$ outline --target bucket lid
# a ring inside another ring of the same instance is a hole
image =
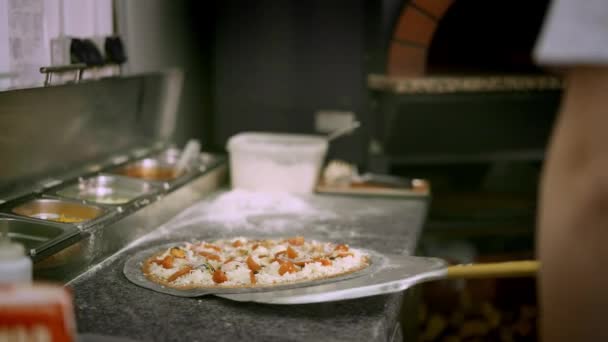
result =
[[[326,138],[321,136],[298,134],[275,133],[255,132],[242,132],[233,136],[228,140],[227,149],[231,152],[236,149],[248,151],[274,153],[272,152],[283,153],[288,150],[291,153],[323,153],[327,148],[328,143]]]

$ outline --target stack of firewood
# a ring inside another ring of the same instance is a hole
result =
[[[466,342],[481,341],[537,341],[537,308],[535,302],[535,288],[533,280],[527,279],[495,280],[496,279],[461,282],[446,282],[435,284],[426,284],[423,289],[423,302],[420,306],[418,341]]]

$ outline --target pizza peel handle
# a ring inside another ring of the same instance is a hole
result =
[[[532,276],[537,273],[540,267],[540,263],[535,260],[525,260],[523,261],[515,261],[492,263],[470,264],[466,264],[450,266],[447,269],[447,277],[451,279],[454,278],[481,278],[500,277],[498,278],[511,277]]]
[[[447,266],[442,259],[408,256],[387,256],[390,261],[388,267],[381,268],[367,276],[325,285],[298,289],[259,293],[219,295],[221,297],[238,301],[249,301],[273,304],[302,304],[335,301],[399,292],[420,283],[440,279],[530,276],[535,275],[541,265],[536,261],[519,261],[494,263]]]

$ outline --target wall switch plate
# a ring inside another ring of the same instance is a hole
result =
[[[352,124],[355,120],[355,113],[351,111],[325,110],[320,110],[315,113],[315,130],[320,133],[328,133],[343,128]]]

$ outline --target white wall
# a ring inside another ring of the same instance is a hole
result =
[[[8,23],[8,4],[6,0],[0,0],[0,90],[9,87],[10,83],[9,74],[10,76],[10,59],[8,45],[9,34],[8,31],[9,30]]]

